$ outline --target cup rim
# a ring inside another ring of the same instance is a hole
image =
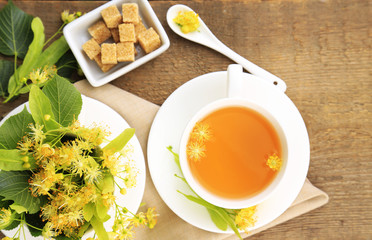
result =
[[[279,187],[286,172],[288,164],[288,154],[287,137],[280,124],[270,112],[258,103],[242,98],[225,98],[214,101],[201,108],[191,119],[187,124],[183,132],[180,143],[180,154],[179,152],[181,170],[187,182],[195,193],[208,202],[216,206],[231,209],[240,209],[254,206],[264,201],[272,195]],[[256,111],[267,119],[275,129],[279,137],[281,143],[283,164],[280,170],[270,184],[261,191],[255,195],[241,198],[226,198],[215,194],[209,191],[198,182],[191,172],[186,155],[186,146],[191,132],[196,123],[203,118],[214,111],[228,107],[244,107]]]

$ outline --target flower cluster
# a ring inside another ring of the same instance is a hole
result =
[[[208,124],[206,123],[201,122],[197,122],[191,132],[190,135],[187,145],[186,151],[188,158],[189,159],[193,161],[200,161],[204,156],[205,158],[205,142],[211,139],[212,135],[212,132]]]
[[[74,121],[69,127],[57,130],[43,131],[43,126],[37,125],[30,125],[31,132],[17,145],[24,156],[24,168],[31,168],[30,160],[35,161],[36,167],[32,170],[33,174],[29,180],[30,190],[35,197],[44,197],[48,199],[46,204],[41,207],[41,217],[46,223],[42,231],[43,236],[48,239],[61,234],[70,238],[76,238],[80,230],[87,221],[86,217],[87,213],[86,206],[90,204],[102,206],[107,210],[114,206],[116,210],[116,216],[112,234],[117,239],[130,239],[129,236],[133,235],[132,228],[141,225],[146,225],[152,228],[156,222],[156,215],[153,208],[148,210],[147,217],[143,212],[129,217],[127,209],[116,204],[113,192],[115,185],[119,187],[121,194],[125,194],[127,189],[136,186],[137,171],[131,160],[132,146],[128,144],[122,151],[114,152],[109,149],[99,147],[110,133],[102,127],[96,126],[89,128],[82,126],[78,121]],[[49,142],[49,139],[59,139]],[[7,210],[1,210],[4,215]]]
[[[49,66],[50,65],[46,65],[42,68],[34,69],[29,75],[27,80],[27,78],[23,78],[23,82],[26,83],[27,83],[28,79],[33,83],[31,84],[39,85],[37,86],[41,86],[44,84],[49,80],[54,77],[57,73],[57,69],[55,65]]]
[[[257,220],[256,215],[257,206],[253,206],[251,207],[239,210],[236,213],[235,219],[235,223],[238,229],[248,232],[248,230],[247,229],[254,226]]]
[[[64,23],[66,24],[71,22],[82,15],[82,13],[80,12],[75,12],[70,14],[69,11],[70,10],[64,10],[61,14],[61,18]]]

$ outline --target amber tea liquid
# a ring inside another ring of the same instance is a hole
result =
[[[209,139],[199,141],[200,147],[203,152],[198,160],[193,159],[187,154],[189,165],[192,173],[204,188],[221,197],[236,199],[251,196],[257,194],[266,188],[273,180],[278,172],[271,169],[265,164],[270,155],[276,154],[281,158],[282,152],[279,137],[276,131],[272,125],[266,118],[256,111],[242,107],[226,107],[211,113],[195,125],[202,125],[208,127],[207,134],[210,134]],[[194,138],[190,137],[188,141],[188,146],[191,144],[197,144],[198,140]]]

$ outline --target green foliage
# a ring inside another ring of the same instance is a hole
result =
[[[78,69],[78,64],[71,50],[69,50],[60,58],[56,64],[58,70],[57,73],[59,76],[67,78],[71,77],[71,76],[76,69]]]
[[[105,229],[103,225],[103,222],[98,219],[94,216],[93,216],[90,222],[95,232],[100,240],[109,240],[109,238],[108,234]]]
[[[8,91],[10,95],[13,95],[16,91],[20,89],[23,84],[23,78],[27,77],[28,75],[33,69],[35,63],[35,59],[39,57],[42,51],[45,39],[44,28],[43,24],[40,18],[34,18],[31,24],[31,28],[34,34],[33,40],[29,46],[27,53],[25,57],[22,65],[15,71],[14,75],[10,78],[8,86]]]
[[[0,195],[4,197],[4,200],[11,200],[18,205],[25,207],[28,211],[28,213],[32,214],[40,211],[40,207],[43,199],[33,197],[29,189],[28,179],[31,177],[31,173],[27,171],[0,171]]]
[[[52,110],[52,106],[50,101],[49,99],[37,86],[33,85],[30,92],[29,99],[29,105],[31,113],[32,116],[36,124],[38,124],[43,125],[46,131],[57,129],[61,126],[55,121],[54,114]]]
[[[16,149],[0,149],[0,169],[1,169],[5,171],[17,171],[32,170],[36,168],[35,160],[32,156],[28,156],[22,155],[20,151]],[[27,158],[27,160],[30,165],[30,167],[26,168],[24,167],[25,161],[24,163],[24,158]]]
[[[57,72],[66,76],[71,76],[71,72],[76,66],[76,61],[71,53],[66,55],[69,47],[63,35],[53,42],[43,51],[44,46],[52,39],[63,32],[61,30],[66,23],[63,23],[60,29],[45,43],[44,25],[38,17],[33,18],[32,16],[25,13],[15,6],[11,0],[0,12],[0,53],[10,56],[14,56],[14,62],[0,60],[0,67],[1,71],[0,76],[0,96],[6,98],[4,104],[20,94],[26,93],[31,89],[30,85],[37,85],[41,88],[51,77],[46,77],[41,81],[32,80],[29,84],[30,72],[50,67],[58,63],[60,67]],[[23,63],[17,68],[14,64],[19,58],[24,58]]]
[[[73,120],[77,119],[80,113],[82,105],[82,100],[81,95],[77,89],[66,79],[59,76],[54,76],[56,77],[46,84],[42,91],[50,101],[55,120],[63,126],[65,127],[71,124]]]
[[[14,71],[14,62],[7,61],[3,60],[0,60],[0,70],[1,68],[0,75],[0,96],[5,97],[8,93],[8,84],[9,78],[13,75]]]
[[[35,60],[37,60],[34,66],[34,68],[40,68],[46,66],[44,65],[48,65],[50,66],[56,64],[59,59],[69,50],[69,46],[64,36],[61,36],[60,38],[56,40],[47,48],[41,53],[40,57]]]
[[[16,55],[21,58],[24,58],[31,42],[33,38],[33,34],[30,27],[33,17],[25,13],[14,5],[12,1],[9,1],[7,5],[0,11],[0,53],[10,56]]]
[[[103,148],[105,150],[109,150],[113,152],[116,152],[122,150],[132,137],[134,136],[135,130],[134,128],[127,128],[118,136]]]
[[[94,203],[89,203],[84,206],[83,211],[84,219],[89,222],[93,216],[95,212],[95,207]]]
[[[208,208],[207,209],[209,214],[211,218],[211,219],[218,228],[224,231],[226,231],[228,227],[228,226],[227,222],[223,220],[219,214],[215,211]]]
[[[110,173],[105,173],[103,178],[97,183],[97,187],[102,193],[103,194],[109,193],[114,191],[114,178],[112,174]]]
[[[4,122],[4,124],[0,126],[0,149],[14,149],[17,147],[17,143],[22,139],[22,137],[28,134],[30,130],[29,128],[29,124],[34,122],[31,114],[28,112],[26,107],[25,106],[21,113],[19,113],[13,116],[12,116]]]

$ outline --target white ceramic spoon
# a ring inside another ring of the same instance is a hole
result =
[[[232,60],[241,65],[245,69],[252,74],[257,76],[277,86],[281,90],[285,93],[286,87],[285,82],[276,76],[265,70],[239,55],[229,48],[219,40],[214,35],[205,24],[199,16],[200,26],[197,31],[185,34],[181,32],[180,28],[173,20],[180,11],[194,11],[187,6],[180,4],[172,6],[168,9],[167,16],[167,20],[168,24],[173,31],[180,36],[191,41],[195,42],[208,47],[215,50],[228,57]]]

